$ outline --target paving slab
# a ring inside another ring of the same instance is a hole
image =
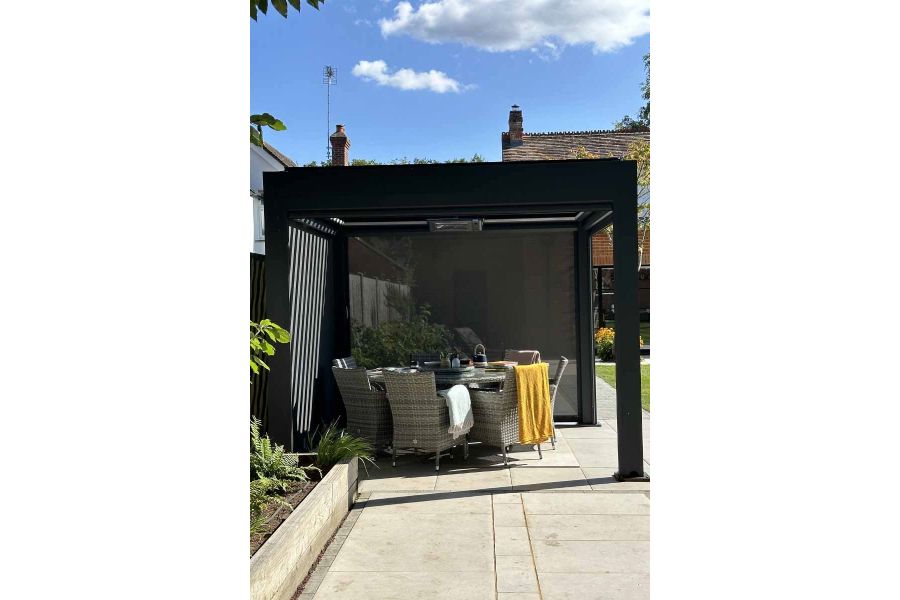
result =
[[[497,505],[494,510],[494,526],[526,527],[526,523],[524,513],[520,504]]]
[[[514,468],[510,469],[513,487],[517,491],[591,491],[591,487],[581,469],[576,467],[550,467]]]
[[[497,591],[505,593],[513,592],[518,593],[538,593],[538,585],[533,561],[531,556],[502,556],[496,556]]]
[[[650,545],[649,541],[611,541],[605,540],[591,541],[569,540],[533,540],[532,544],[537,573],[563,572],[568,573],[649,573],[649,559]]]
[[[650,501],[645,494],[637,492],[631,493],[619,493],[613,494],[592,492],[583,494],[547,493],[523,493],[523,503],[525,511],[527,517],[533,514],[553,514],[576,515],[599,514],[650,514]]]
[[[367,474],[363,469],[359,469],[359,479],[358,486],[360,493],[379,491],[425,491],[434,490],[437,480],[437,474],[431,465],[423,464],[414,457],[403,457],[396,467],[392,467],[390,460],[380,459],[377,468],[369,466]],[[405,462],[416,459],[416,463]]]
[[[508,556],[513,555],[532,556],[527,527],[516,527],[496,526],[494,529],[494,550],[496,556]]]
[[[581,467],[613,467],[618,466],[618,443],[616,439],[600,439],[582,438],[580,439],[569,439],[568,442]]]
[[[650,515],[608,514],[599,514],[581,515],[576,520],[570,515],[548,514],[533,514],[528,516],[528,524],[529,534],[532,541],[538,540],[599,541],[605,540],[616,541],[650,541]]]
[[[616,430],[609,426],[601,424],[594,426],[583,426],[559,428],[558,430],[562,438],[566,440],[573,439],[611,439],[615,440],[617,436]]]
[[[493,600],[495,596],[495,577],[493,572],[434,572],[416,571],[394,572],[338,572],[331,570],[319,587],[314,597],[317,600],[418,600],[425,598],[432,600]]]
[[[464,513],[450,515],[421,513],[412,518],[408,514],[371,512],[364,510],[331,566],[330,571],[376,572],[409,571],[412,564],[419,571],[469,572],[493,570],[493,548],[492,519],[490,514]]]
[[[365,511],[369,513],[422,514],[450,514],[475,513],[492,514],[492,496],[488,494],[481,494],[465,492],[437,492],[372,492],[370,498],[367,502]]]
[[[494,490],[498,491],[511,490],[512,485],[509,470],[505,468],[491,468],[462,467],[449,469],[439,473],[434,490]]]
[[[543,600],[650,600],[649,574],[557,573],[538,573]]]

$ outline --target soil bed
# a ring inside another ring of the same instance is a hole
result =
[[[289,504],[290,508],[279,504],[271,503],[262,512],[265,524],[260,531],[250,536],[250,557],[254,554],[290,515],[291,513],[320,481],[311,479],[306,481],[289,481],[288,490],[283,495],[283,499]]]

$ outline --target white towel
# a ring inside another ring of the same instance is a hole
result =
[[[471,401],[468,389],[462,385],[455,385],[448,390],[442,390],[437,393],[445,397],[449,411],[450,425],[448,431],[455,439],[467,433],[475,423],[471,406]]]

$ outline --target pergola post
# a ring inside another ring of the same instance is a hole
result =
[[[273,201],[264,201],[264,216],[266,231],[266,317],[286,329],[291,328],[291,316],[289,294],[290,276],[290,258],[288,238],[288,222],[286,212]],[[286,447],[289,451],[293,451],[293,417],[291,403],[291,344],[278,344],[274,355],[265,359],[270,368],[267,387],[268,433],[273,441]]]
[[[641,391],[640,370],[638,276],[638,250],[636,192],[631,202],[617,203],[613,211],[614,298],[615,304],[616,403],[619,471],[614,476],[619,480],[645,479],[643,464]]]
[[[579,411],[580,423],[595,425],[597,421],[595,375],[594,370],[594,345],[592,325],[592,303],[593,295],[591,283],[592,273],[591,248],[591,234],[580,226],[575,235],[575,257],[576,317],[577,371],[580,407]]]

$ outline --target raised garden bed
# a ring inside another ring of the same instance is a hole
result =
[[[340,524],[355,500],[357,489],[357,458],[340,462],[332,467],[319,482],[299,482],[296,490],[285,499],[294,506],[292,495],[298,504],[288,515],[286,507],[284,517],[277,528],[273,528],[252,556],[250,562],[250,590],[252,600],[289,600],[326,544]]]
[[[312,479],[307,481],[289,481],[288,489],[284,496],[284,500],[290,505],[289,507],[273,503],[263,510],[263,517],[265,524],[262,530],[250,536],[250,555],[253,555],[290,515],[293,511],[313,489],[319,481]]]

